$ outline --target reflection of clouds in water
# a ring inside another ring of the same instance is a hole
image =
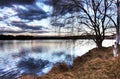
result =
[[[74,58],[74,56],[72,56],[69,54],[68,54],[64,51],[59,51],[55,52],[50,52],[52,53],[48,52],[34,53],[30,53],[26,56],[29,57],[31,57],[36,59],[40,59],[39,58],[43,60],[48,60],[53,63],[61,62],[65,62],[69,61],[72,62],[72,58]],[[70,59],[71,59],[71,60],[70,61]]]
[[[34,75],[39,76],[44,74],[48,72],[52,67],[52,65],[49,61],[45,60],[30,58],[24,58],[20,60],[15,64],[17,65],[13,67],[9,66],[5,67],[7,68],[1,69],[0,70],[0,79],[16,79],[16,78],[21,76],[22,75],[28,75],[26,74],[30,75]]]
[[[54,47],[57,45],[53,46],[53,47],[54,49],[52,49],[51,45],[45,44],[43,42],[41,46],[41,42],[39,45],[37,41],[37,44],[33,42],[28,42],[28,41],[26,42],[31,44],[23,44],[21,47],[22,42],[14,43],[13,44],[15,47],[14,49],[18,50],[16,51],[18,52],[7,53],[7,55],[3,53],[2,53],[4,56],[1,58],[4,58],[5,55],[5,58],[5,60],[1,59],[2,65],[0,67],[1,68],[0,73],[0,79],[3,78],[1,79],[6,79],[10,78],[11,79],[15,79],[15,78],[20,76],[24,74],[31,74],[35,73],[35,75],[43,75],[43,74],[48,72],[53,66],[54,65],[59,62],[64,62],[68,64],[69,65],[71,65],[72,59],[71,61],[72,56],[70,56],[70,55],[65,52],[67,51],[53,50],[55,49]],[[9,48],[9,47],[13,47],[11,43],[6,42],[4,46],[4,47]],[[43,61],[47,61],[48,64],[44,64],[46,63]],[[33,67],[39,68],[41,69],[36,69]],[[5,46],[6,44],[8,47]],[[40,65],[39,67],[37,66]],[[19,45],[20,43],[20,47]],[[49,47],[50,45],[50,49]],[[32,70],[33,69],[35,70]]]
[[[84,52],[90,50],[87,48],[90,48],[96,45],[93,42],[89,44],[86,45],[85,41],[77,41],[73,43],[72,41],[67,42],[65,41],[53,41],[40,41],[36,40],[38,41],[16,41],[12,42],[8,41],[0,41],[3,42],[1,46],[5,50],[0,50],[1,53],[0,58],[0,77],[1,75],[0,79],[16,79],[10,76],[17,77],[24,74],[30,74],[34,72],[30,72],[32,70],[30,69],[29,71],[29,68],[36,67],[42,63],[39,62],[42,62],[43,65],[45,63],[42,61],[46,61],[49,63],[44,66],[40,65],[43,66],[38,68],[43,68],[39,70],[35,69],[36,75],[41,75],[48,72],[51,68],[51,67],[57,63],[62,62],[68,63],[67,64],[68,66],[72,65],[72,62],[74,58],[74,53],[76,56],[86,53]],[[19,65],[18,67],[18,63],[23,63],[23,65]],[[3,74],[5,76],[2,78]],[[111,43],[111,41],[108,42]],[[13,48],[12,49],[12,50],[9,49]],[[36,63],[37,62],[38,62],[40,63]],[[27,68],[28,67],[28,70]]]
[[[44,49],[43,47],[34,47],[33,46],[32,51],[37,53],[41,53],[45,50]],[[47,48],[46,49],[47,51]]]
[[[28,55],[28,53],[30,53],[29,49],[23,49],[25,48],[21,49],[18,53],[12,54],[12,57],[16,58],[19,57],[23,57]]]
[[[37,75],[42,75],[43,71],[42,73],[42,69],[43,69],[47,66],[49,66],[47,65],[51,63],[47,60],[45,60],[30,58],[24,58],[18,62],[17,66],[21,72],[22,69],[22,74],[26,74]],[[40,73],[41,72],[41,74],[37,74]]]
[[[15,79],[15,78],[20,76],[23,75],[32,74],[30,75],[35,75],[39,76],[44,74],[48,72],[53,66],[54,65],[57,63],[62,62],[66,63],[70,68],[72,64],[70,63],[74,60],[72,60],[72,56],[68,55],[63,52],[57,52],[57,55],[56,53],[48,54],[47,55],[43,53],[39,53],[40,57],[41,56],[45,55],[44,58],[43,59],[39,57],[39,58],[30,57],[26,57],[22,58],[15,63],[15,66],[7,66],[6,68],[2,69],[1,68],[0,75],[0,79],[3,78],[7,79],[5,78]],[[51,59],[45,59],[48,57],[45,57],[46,56],[50,56],[49,58]]]
[[[8,65],[8,60],[6,60],[6,59],[1,57],[0,60],[0,68],[4,67],[7,63]]]

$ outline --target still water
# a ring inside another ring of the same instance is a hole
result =
[[[72,66],[73,60],[75,57],[80,56],[84,54],[91,49],[97,46],[95,44],[92,40],[79,40],[75,41],[71,40],[6,40],[2,41],[1,39],[0,44],[0,79],[15,79],[20,76],[23,75],[30,74],[39,76],[44,74],[48,72],[54,65],[60,62],[64,62],[65,63],[69,66]],[[114,42],[114,40],[105,40],[103,43],[104,46],[111,46]]]

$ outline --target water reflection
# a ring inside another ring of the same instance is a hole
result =
[[[39,76],[44,74],[48,72],[56,63],[62,62],[66,63],[69,67],[72,67],[73,61],[74,58],[79,55],[80,56],[86,52],[90,49],[91,49],[96,46],[95,45],[92,41],[92,43],[85,43],[88,41],[86,40],[73,41],[71,40],[52,40],[31,40],[22,41],[13,40],[15,41],[10,40],[12,41],[0,41],[0,79],[15,79],[20,76],[23,75],[27,74],[31,74]]]
[[[14,40],[16,41],[0,41],[0,64],[1,62],[0,69],[0,79],[15,79],[20,76],[23,75],[27,74],[31,74],[39,76],[44,74],[48,72],[56,63],[60,62],[64,62],[68,64],[68,66],[71,66],[72,64],[72,60],[74,56],[70,54],[74,52],[70,50],[72,50],[71,47],[73,45],[70,40],[69,42],[63,41],[40,41],[36,40],[22,41],[18,41]],[[67,45],[69,46],[66,46]]]
[[[52,67],[52,63],[51,63],[47,60],[36,59],[32,58],[24,58],[17,63],[18,71],[20,71],[21,76],[22,75],[26,75],[27,74],[39,76],[44,74],[46,72],[43,71],[45,68],[50,66],[51,67]]]
[[[14,58],[27,56],[30,51],[28,50],[30,49],[23,49],[25,48],[21,49],[18,53],[12,54],[13,59]]]

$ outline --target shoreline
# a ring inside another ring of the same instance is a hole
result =
[[[120,77],[120,56],[117,58],[113,57],[112,49],[111,45],[110,47],[105,47],[100,50],[96,48],[94,48],[82,56],[78,56],[78,57],[74,59],[73,68],[69,69],[66,65],[67,64],[62,63],[52,68],[51,71],[44,75],[39,77],[33,78],[36,79],[59,79],[57,78],[62,79],[119,79]],[[23,77],[25,78],[17,78],[20,79],[30,79],[24,76]],[[120,50],[120,45],[119,47],[119,52]]]

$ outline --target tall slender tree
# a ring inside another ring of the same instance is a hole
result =
[[[118,0],[116,1],[117,13],[117,23],[115,24],[116,30],[116,42],[115,40],[113,51],[114,57],[117,57],[118,55],[118,47],[120,39],[120,1]]]
[[[120,0],[110,0],[112,3],[111,12],[112,16],[110,15],[106,15],[112,22],[115,28],[116,32],[115,41],[113,47],[113,51],[114,57],[117,57],[118,55],[118,47],[120,39]],[[115,17],[112,17],[113,16]]]

